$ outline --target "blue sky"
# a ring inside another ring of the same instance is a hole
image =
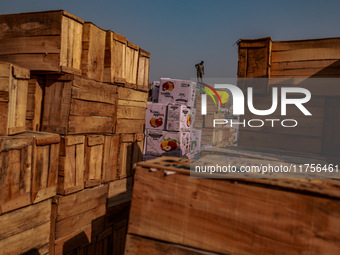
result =
[[[340,37],[340,1],[331,1],[311,0],[307,1],[289,0],[282,1],[228,0],[132,0],[93,1],[85,0],[80,1],[64,0],[53,1],[41,0],[14,0],[6,2],[2,0],[0,7],[0,13],[11,13],[59,9],[63,9],[87,21],[91,21],[104,29],[110,29],[126,36],[128,40],[151,52],[150,81],[165,77],[184,79],[189,79],[195,76],[194,64],[201,60],[205,61],[206,77],[235,77],[237,72],[237,45],[233,45],[239,38],[257,38],[271,36],[273,40],[286,40],[336,37]]]

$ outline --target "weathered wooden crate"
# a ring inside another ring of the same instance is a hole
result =
[[[104,147],[104,135],[86,135],[85,146],[85,173],[84,177],[85,183],[85,187],[89,187],[96,186],[101,184],[102,172],[103,165]]]
[[[42,106],[43,95],[44,87],[44,78],[42,77],[37,76],[35,77],[31,77],[31,78],[28,83],[27,105],[26,114],[26,129],[32,131],[40,131],[41,124]]]
[[[4,136],[0,138],[0,155],[1,153],[0,162],[1,167],[0,182],[0,213],[7,212],[31,204],[32,178],[32,157],[33,137],[28,138],[13,136]]]
[[[57,188],[58,170],[58,162],[60,143],[60,136],[56,134],[40,132],[28,131],[27,132],[17,135],[18,138],[29,139],[33,139],[32,156],[32,188],[31,192],[32,194],[31,198],[33,203],[36,203],[41,201],[52,197],[56,195]]]
[[[184,159],[164,157],[149,161],[139,163],[135,173],[132,202],[131,206],[126,251],[130,254],[149,254],[151,248],[136,247],[136,243],[132,242],[131,236],[137,236],[172,245],[208,251],[219,254],[291,254],[312,253],[317,250],[320,254],[339,254],[339,235],[340,229],[335,227],[339,224],[340,220],[338,212],[340,208],[339,195],[339,182],[335,180],[307,179],[257,179],[253,178],[237,179],[227,179],[189,178],[190,162]],[[236,162],[241,156],[243,160],[260,160],[266,157],[265,153],[258,155],[247,155],[241,151],[239,156],[234,150],[229,156]],[[282,153],[277,155],[277,162],[288,162],[296,156],[284,157]],[[175,174],[167,175],[164,170],[175,172]],[[207,159],[213,163],[211,155],[207,155]],[[274,158],[271,153],[267,158]],[[304,234],[301,239],[301,230]],[[183,252],[180,254],[193,254]],[[151,254],[161,254],[156,252]]]
[[[82,49],[82,63],[81,67],[82,71],[82,76],[91,79],[98,81],[103,81],[104,67],[105,46],[105,42],[106,32],[102,29],[90,22],[85,22],[83,26]]]
[[[66,135],[71,134],[88,134],[92,133],[96,134],[110,134],[114,133],[116,116],[116,86],[102,83],[91,80],[75,75],[68,74],[59,76],[55,75],[50,75],[46,76],[46,84],[44,100],[44,105],[42,121],[42,131],[57,133]]]
[[[113,181],[108,184],[107,202],[107,206],[108,208],[113,207],[130,202],[132,197],[133,178],[132,176],[130,177]]]
[[[119,144],[119,135],[104,135],[103,163],[102,174],[102,183],[105,183],[113,181],[117,179],[118,170],[118,166]]]
[[[117,33],[111,31],[107,31],[106,34],[105,58],[104,77],[104,82],[115,84],[125,84],[126,80],[126,53],[127,41],[125,37]]]
[[[145,119],[146,107],[148,94],[144,92],[122,87],[118,87],[117,119],[116,130],[116,134],[127,133],[131,134],[134,133],[144,133]]]
[[[139,52],[139,47],[131,42],[127,41],[126,54],[126,86],[133,88],[136,87],[137,81],[138,64]]]
[[[307,40],[283,41],[273,41],[270,37],[253,40],[240,40],[239,47],[238,78],[272,78],[267,82],[263,82],[254,86],[254,105],[259,109],[269,109],[272,102],[271,87],[285,87],[281,83],[287,80],[289,84],[308,89],[313,97],[305,106],[311,112],[313,116],[305,116],[293,106],[287,106],[287,118],[292,118],[298,121],[298,126],[291,128],[285,128],[279,125],[273,128],[253,128],[240,126],[239,145],[253,147],[279,149],[289,151],[307,152],[325,155],[331,163],[340,163],[340,153],[338,149],[340,138],[337,134],[340,127],[340,102],[340,87],[330,79],[326,82],[310,82],[315,78],[340,78],[340,38],[331,38]],[[248,85],[243,79],[239,79],[238,86],[245,91]],[[282,117],[278,109],[270,117],[274,119],[281,119]],[[247,110],[243,119],[250,119],[256,117]],[[297,78],[311,78],[305,83]],[[262,117],[256,116],[257,119],[265,119]],[[291,141],[295,141],[293,147]]]
[[[85,158],[85,135],[69,135],[67,136],[61,136],[60,152],[59,157],[58,183],[57,193],[63,195],[69,194],[84,189]]]
[[[149,80],[149,69],[150,53],[140,48],[139,50],[138,69],[137,81],[137,85],[141,86],[145,88],[148,88]]]
[[[1,246],[0,254],[40,254],[42,255],[53,254],[50,245],[51,217],[51,199],[13,211],[0,216],[0,248]]]
[[[66,254],[71,251],[76,250],[80,247],[88,245],[90,243],[95,241],[98,234],[102,233],[104,229],[105,216],[106,212],[106,207],[107,185],[101,186],[85,190],[65,196],[58,196],[54,198],[54,203],[52,209],[52,219],[55,223],[55,229],[52,229],[51,236],[54,241],[55,254]]]
[[[14,14],[0,15],[0,26],[4,28],[0,34],[0,60],[18,64],[33,71],[46,71],[75,73],[80,74],[81,68],[82,39],[83,21],[75,16],[63,10],[53,11]]]
[[[29,70],[17,66],[10,63],[0,62],[0,130],[0,135],[10,135],[20,133],[25,131],[26,106],[27,102],[28,80],[30,76]]]

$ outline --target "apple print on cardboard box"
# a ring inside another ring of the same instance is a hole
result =
[[[163,130],[164,130],[165,126],[166,118],[167,105],[166,104],[158,103],[153,103],[149,102],[147,103],[146,116],[146,129]]]
[[[146,130],[146,154],[150,155],[167,156],[171,156],[182,157],[187,155],[190,151],[190,132],[172,132],[153,130]]]

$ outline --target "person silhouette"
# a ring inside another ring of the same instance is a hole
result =
[[[195,66],[197,73],[197,80],[199,83],[201,78],[201,82],[203,82],[204,68],[204,61],[201,61],[201,62],[195,65]]]

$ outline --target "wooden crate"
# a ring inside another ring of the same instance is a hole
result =
[[[116,84],[125,84],[126,80],[126,53],[127,41],[125,37],[117,33],[111,31],[107,31],[106,34],[105,58],[104,77],[104,82]]]
[[[137,85],[140,85],[145,88],[148,88],[149,80],[149,69],[150,53],[140,48],[139,51],[138,70],[137,81]]]
[[[74,75],[48,75],[46,78],[46,84],[44,100],[44,105],[42,121],[42,131],[57,133],[66,135],[71,134],[76,134],[105,133],[110,134],[114,133],[116,116],[116,86],[102,83],[91,80]]]
[[[50,242],[51,220],[51,199],[45,201],[19,209],[17,210],[0,216],[0,248],[1,246],[0,254],[39,254],[43,255],[51,254],[50,249],[49,240]]]
[[[104,138],[104,151],[103,156],[102,183],[105,183],[113,181],[117,179],[118,170],[118,166],[119,144],[119,135],[105,135]]]
[[[82,49],[82,76],[91,79],[98,81],[103,81],[104,67],[105,46],[105,42],[106,32],[92,23],[90,22],[85,22],[83,26]]]
[[[58,183],[57,193],[63,195],[69,194],[84,189],[85,158],[85,135],[70,135],[68,136],[61,136],[60,152],[59,157]]]
[[[130,202],[132,197],[133,178],[132,176],[130,177],[113,181],[108,184],[107,202],[107,206],[108,208],[123,204]]]
[[[129,83],[125,85],[128,86],[132,88],[137,84],[138,61],[139,55],[139,47],[136,45],[128,41],[127,40],[126,55],[126,83]]]
[[[145,119],[146,108],[147,98],[148,94],[147,93],[127,88],[118,87],[118,97],[117,112],[117,116],[116,133],[119,134],[126,133],[130,134],[135,133],[144,133]]]
[[[31,77],[31,78],[28,83],[27,105],[26,114],[26,129],[32,131],[40,131],[41,126],[42,106],[43,95],[44,87],[44,78],[42,77],[36,76],[38,77]]]
[[[18,138],[33,139],[32,162],[32,202],[35,203],[45,200],[52,197],[56,195],[57,188],[58,170],[58,162],[60,142],[60,136],[56,134],[40,132],[28,131],[27,132],[17,135]]]
[[[31,137],[4,136],[0,138],[0,155],[1,153],[0,162],[1,166],[0,183],[0,214],[31,204],[32,178],[32,156],[33,138]]]
[[[51,234],[54,241],[55,254],[65,254],[82,246],[85,246],[95,240],[96,236],[103,232],[105,219],[104,218],[106,211],[106,207],[107,185],[101,186],[85,190],[65,196],[59,196],[55,197],[52,218],[55,222],[55,229]]]
[[[85,173],[84,177],[85,183],[85,187],[90,187],[98,185],[101,183],[102,173],[103,162],[104,150],[104,135],[86,135],[85,146]]]
[[[340,127],[338,109],[340,104],[334,103],[339,100],[340,90],[338,84],[332,84],[331,80],[320,85],[320,81],[313,84],[310,79],[305,83],[297,78],[340,78],[340,38],[331,38],[307,40],[283,41],[272,41],[270,37],[253,40],[240,40],[239,47],[238,78],[272,78],[269,82],[263,82],[254,86],[254,105],[260,109],[269,109],[272,101],[271,86],[284,87],[277,83],[285,81],[298,87],[308,88],[312,95],[311,100],[304,105],[311,112],[313,116],[305,116],[298,111],[295,106],[288,106],[287,111],[289,117],[298,121],[298,126],[293,128],[285,128],[279,125],[273,128],[260,127],[260,128],[240,127],[239,145],[251,147],[279,149],[289,151],[307,152],[321,154],[329,158],[330,163],[340,163],[340,153],[337,148],[340,141],[340,137],[336,135]],[[238,86],[245,91],[248,85],[244,80],[238,79]],[[279,109],[270,116],[274,119],[282,119]],[[250,119],[256,117],[247,110],[243,119]],[[257,120],[265,118],[256,116]],[[294,140],[294,147],[290,142]]]
[[[28,84],[28,80],[30,76],[29,70],[20,67],[9,63],[0,62],[0,126],[0,135],[10,135],[20,133],[26,131],[25,124],[26,110],[27,98]]]
[[[252,178],[244,179],[226,179],[190,178],[189,173],[190,165],[188,160],[165,157],[139,163],[135,174],[128,234],[177,245],[184,246],[220,254],[291,254],[312,253],[317,250],[321,254],[339,254],[339,228],[340,220],[338,212],[340,208],[339,195],[339,182],[335,180],[305,179],[256,179]],[[166,175],[163,170],[173,171],[177,174]],[[126,249],[134,247],[128,238]],[[234,152],[230,157],[239,158]],[[151,167],[160,171],[150,171]],[[280,158],[281,162],[290,162]],[[262,153],[258,159],[264,158]],[[301,239],[301,230],[304,234]]]
[[[75,16],[63,10],[51,11],[0,15],[0,24],[8,29],[4,29],[0,35],[0,61],[8,61],[15,64],[18,64],[33,71],[48,71],[59,72],[76,73],[80,74],[81,67],[82,39],[83,21]]]

